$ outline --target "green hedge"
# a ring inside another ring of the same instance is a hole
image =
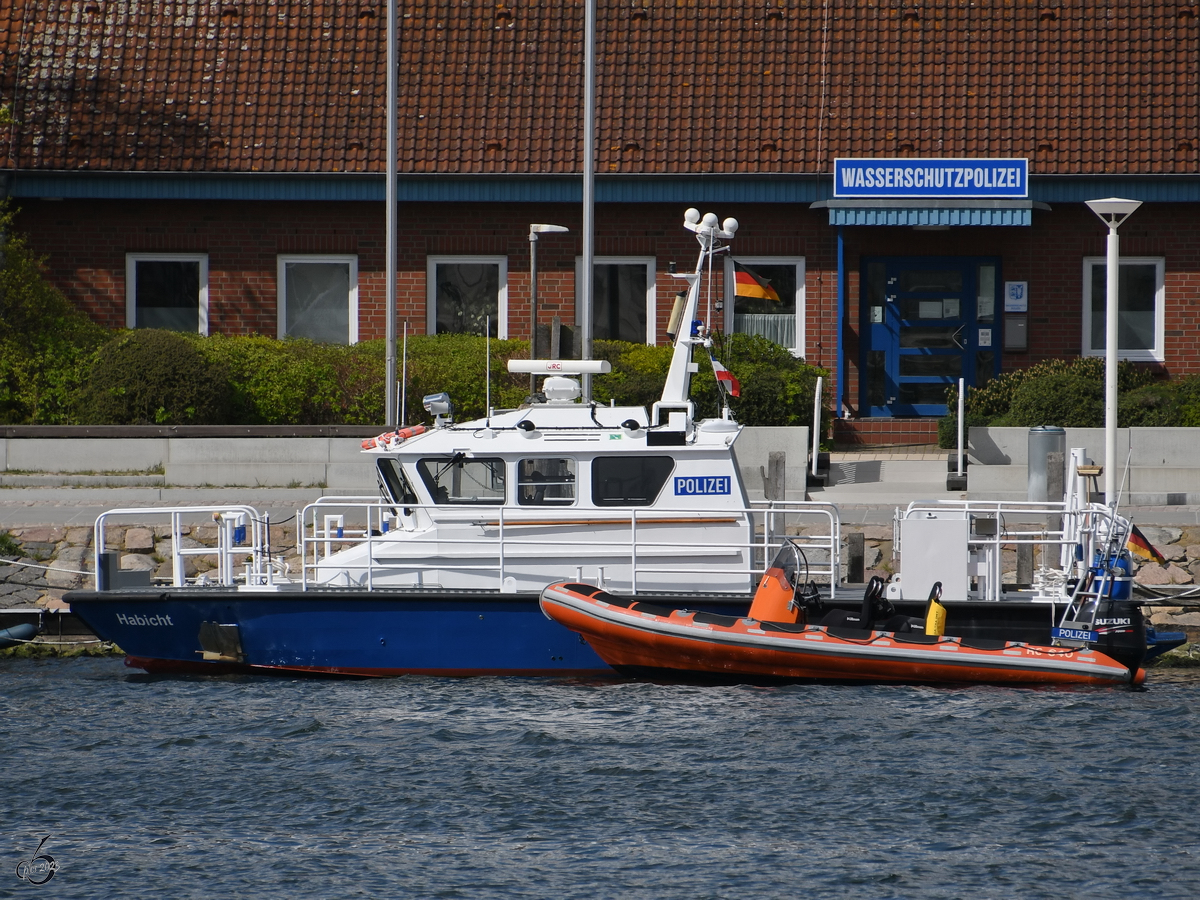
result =
[[[235,424],[383,424],[385,345],[378,340],[349,347],[254,336],[199,336],[145,329],[120,333],[96,352],[73,415],[79,423]],[[734,335],[716,349],[741,385],[741,396],[731,403],[737,421],[753,425],[794,425],[810,423],[816,376],[827,374],[760,337]],[[424,395],[444,391],[451,395],[459,421],[485,415],[487,388],[484,338],[465,335],[415,336],[408,340],[406,407],[408,423],[429,421],[420,403]],[[612,373],[593,378],[593,395],[597,402],[647,406],[659,399],[674,348],[597,340],[593,356],[611,361]],[[525,401],[529,392],[529,375],[509,375],[505,366],[510,358],[528,358],[528,342],[491,340],[491,407],[512,409]],[[718,386],[705,354],[697,350],[698,372],[693,376],[691,396],[701,417],[718,414]],[[829,411],[824,409],[825,431],[829,429]]]
[[[0,424],[384,424],[385,346],[378,340],[347,347],[256,336],[202,336],[150,329],[110,332],[94,324],[44,278],[43,263],[12,228],[14,211],[4,202],[0,214]],[[761,337],[736,335],[718,340],[714,352],[741,383],[741,397],[730,401],[736,420],[747,425],[809,425],[816,377],[828,375]],[[420,403],[423,395],[444,391],[451,395],[459,421],[484,416],[488,397],[484,338],[466,335],[415,336],[408,340],[407,422],[429,421]],[[599,402],[648,407],[659,398],[674,348],[596,340],[593,355],[611,362],[612,373],[593,378],[593,397]],[[529,396],[529,376],[507,374],[507,360],[528,357],[527,341],[490,341],[490,401],[493,408],[515,408]],[[705,353],[697,351],[691,394],[700,417],[717,415],[720,392]],[[828,393],[823,402],[823,435],[829,435]]]
[[[1065,427],[1104,427],[1104,401],[1105,360],[1097,356],[1070,360],[1048,360],[1026,369],[1006,372],[979,388],[968,388],[964,417],[966,426],[1031,427],[1050,425]],[[1193,376],[1175,381],[1160,381],[1150,369],[1123,361],[1118,364],[1118,427],[1194,427],[1200,424],[1200,377]],[[947,391],[947,401],[951,414],[939,421],[939,445],[945,448],[956,446],[958,390],[952,388]]]

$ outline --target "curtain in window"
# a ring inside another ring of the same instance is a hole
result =
[[[490,336],[496,337],[498,325],[499,266],[493,263],[439,263],[436,267],[436,312],[437,334],[460,333],[483,335],[490,316]]]
[[[349,344],[349,307],[350,273],[348,263],[324,262],[290,262],[285,264],[285,335],[293,337],[301,337],[320,342],[343,344]]]

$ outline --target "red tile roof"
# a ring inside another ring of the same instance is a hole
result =
[[[598,0],[598,171],[629,173],[828,173],[836,156],[1029,156],[1035,174],[1197,173],[1200,169],[1200,12],[1193,0]],[[147,171],[382,172],[385,154],[385,0],[5,0],[0,13],[0,168]],[[407,0],[401,4],[400,171],[412,173],[571,173],[580,171],[583,0]]]

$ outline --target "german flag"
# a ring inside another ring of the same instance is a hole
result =
[[[1147,560],[1151,560],[1160,564],[1164,564],[1166,560],[1137,527],[1131,524],[1131,530],[1126,547],[1132,553]]]
[[[781,302],[780,296],[767,280],[745,266],[735,263],[734,269],[735,279],[735,294],[736,298],[755,299],[764,299]]]

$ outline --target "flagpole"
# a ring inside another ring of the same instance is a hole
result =
[[[587,0],[585,18],[584,59],[584,123],[582,141],[583,196],[582,281],[578,292],[581,311],[581,358],[585,360],[592,358],[592,301],[594,270],[594,178],[595,136],[595,54],[596,0]],[[592,374],[583,373],[581,377],[581,390],[583,403],[590,403],[592,399]]]
[[[396,205],[397,123],[396,101],[397,85],[397,0],[388,0],[387,15],[386,62],[387,66],[386,87],[387,106],[386,117],[387,134],[386,139],[385,218],[386,243],[385,258],[385,340],[386,344],[385,379],[385,423],[392,426],[398,421],[394,388],[396,381],[396,263]]]

